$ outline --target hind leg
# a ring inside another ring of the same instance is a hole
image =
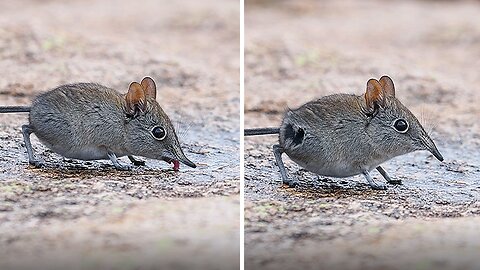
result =
[[[39,160],[35,159],[35,157],[33,151],[32,144],[31,146],[30,136],[33,132],[33,130],[31,126],[29,125],[23,125],[22,128],[22,132],[26,149],[27,151],[29,161],[29,165],[30,164],[38,168],[42,166],[42,164]]]
[[[282,154],[284,153],[284,149],[279,145],[274,145],[273,148],[274,155],[278,166],[279,168],[283,183],[288,185],[290,187],[294,187],[298,184],[292,179],[288,178],[284,164],[282,158]]]
[[[377,169],[377,171],[382,175],[389,184],[394,184],[398,185],[402,184],[402,181],[397,179],[392,180],[386,171],[380,166],[379,166],[375,168]]]

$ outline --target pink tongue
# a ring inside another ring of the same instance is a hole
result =
[[[178,160],[174,160],[173,162],[174,166],[173,167],[174,171],[179,171],[180,164]]]

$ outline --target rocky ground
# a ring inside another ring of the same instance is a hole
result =
[[[480,219],[480,127],[479,120],[480,82],[480,22],[478,18],[480,3],[472,1],[306,1],[246,1],[246,55],[245,128],[278,126],[285,110],[322,96],[339,92],[363,94],[368,78],[390,75],[396,84],[397,96],[422,122],[432,135],[445,159],[442,164],[427,152],[417,152],[391,160],[383,166],[394,177],[403,181],[401,186],[388,185],[386,191],[371,190],[362,176],[341,179],[319,177],[303,170],[284,156],[287,170],[303,184],[293,189],[282,185],[271,148],[277,141],[276,136],[249,137],[245,139],[245,235],[246,269],[479,269],[480,237],[477,230]],[[376,182],[384,180],[375,173]]]
[[[34,96],[63,83],[80,82],[97,82],[125,93],[131,81],[140,81],[146,74],[156,79],[159,90],[157,100],[175,123],[186,155],[199,165],[196,170],[181,165],[180,172],[174,172],[171,165],[156,160],[146,160],[146,166],[123,172],[116,171],[108,161],[85,162],[65,159],[49,151],[32,135],[35,152],[47,165],[42,169],[29,167],[19,127],[27,122],[27,114],[0,115],[0,269],[157,269],[161,267],[172,269],[238,269],[239,255],[239,103],[239,10],[237,1],[178,1],[173,4],[169,1],[32,1],[1,1],[0,6],[0,68],[0,105],[29,105]],[[128,159],[122,157],[121,162],[127,163]]]

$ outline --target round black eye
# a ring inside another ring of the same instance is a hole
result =
[[[159,126],[156,126],[152,128],[151,132],[153,137],[158,140],[163,140],[166,136],[166,132],[164,128]]]
[[[394,125],[393,125],[396,130],[401,133],[404,133],[408,131],[409,126],[407,122],[403,119],[397,119],[396,121],[395,119]]]

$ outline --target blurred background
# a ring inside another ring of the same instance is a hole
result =
[[[20,127],[28,121],[26,114],[0,115],[0,269],[237,269],[239,257],[239,82],[239,2],[234,0],[178,1],[143,0],[139,1],[87,0],[60,1],[54,0],[42,1],[0,1],[0,105],[28,105],[36,95],[64,83],[97,82],[125,94],[131,81],[138,81],[148,75],[156,80],[158,89],[157,100],[175,124],[187,156],[199,165],[196,170],[183,167],[175,174],[170,165],[160,161],[147,160],[147,167],[128,172],[116,172],[108,161],[83,162],[65,159],[47,150],[32,136],[37,155],[46,161],[47,167],[42,169],[29,169]]]
[[[480,261],[477,257],[480,239],[474,228],[480,221],[480,153],[480,108],[480,1],[290,1],[246,0],[245,128],[279,126],[285,111],[326,95],[336,93],[364,94],[367,79],[388,75],[395,81],[397,98],[415,114],[432,136],[446,160],[441,164],[428,153],[418,152],[393,159],[385,164],[386,170],[405,183],[382,192],[370,191],[363,178],[332,179],[316,176],[301,169],[286,157],[287,170],[302,181],[302,186],[293,189],[282,186],[271,148],[278,140],[276,135],[245,139],[246,265],[251,269],[342,269],[472,269],[480,267]],[[376,175],[377,182],[384,180]]]

